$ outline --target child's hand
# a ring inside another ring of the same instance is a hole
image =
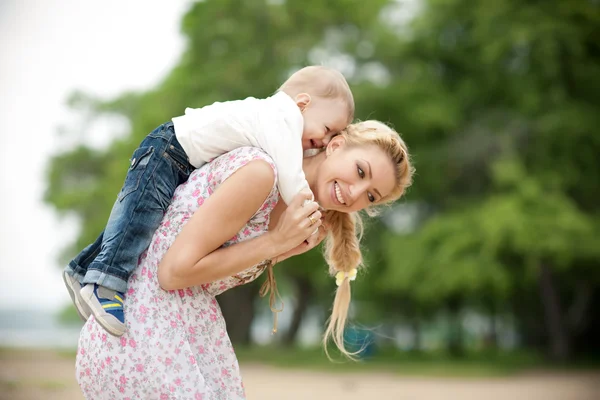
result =
[[[285,253],[280,255],[273,260],[273,263],[277,263],[282,261],[288,258],[302,254],[314,248],[320,244],[324,239],[327,235],[328,232],[324,225],[321,225],[312,235],[299,245]]]
[[[275,228],[268,233],[272,236],[273,245],[276,253],[283,254],[299,246],[313,234],[322,224],[321,213],[318,209],[318,204],[312,200],[313,196],[311,192],[307,190],[299,193],[293,200],[281,216]]]

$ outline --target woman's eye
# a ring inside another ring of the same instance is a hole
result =
[[[370,193],[368,193],[368,198],[370,202],[375,202],[375,197]]]
[[[364,178],[365,174],[363,170],[358,166],[357,167],[358,174],[360,178]]]

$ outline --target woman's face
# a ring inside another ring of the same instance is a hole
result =
[[[325,209],[349,213],[367,208],[392,192],[395,186],[395,174],[394,167],[388,155],[376,145],[356,146],[347,146],[343,137],[337,135],[328,145],[326,151],[327,156],[317,170],[314,192],[317,202]]]

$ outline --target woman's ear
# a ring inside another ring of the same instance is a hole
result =
[[[346,141],[345,137],[341,135],[337,135],[330,140],[326,148],[326,155],[329,156],[329,155],[343,147]]]
[[[308,105],[309,105],[311,101],[311,97],[309,94],[305,93],[300,93],[295,97],[295,101],[302,113]]]

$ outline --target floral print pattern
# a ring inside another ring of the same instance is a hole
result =
[[[76,377],[86,399],[126,400],[141,399],[174,400],[220,400],[245,399],[245,394],[235,353],[226,331],[225,323],[215,296],[233,287],[256,279],[265,269],[264,263],[252,267],[234,276],[202,286],[167,292],[159,287],[157,276],[158,264],[186,222],[213,192],[234,172],[252,160],[265,160],[275,169],[273,162],[268,155],[258,148],[244,147],[225,154],[193,172],[188,181],[176,189],[173,200],[153,238],[150,246],[141,256],[136,269],[129,279],[125,302],[126,332],[122,337],[115,337],[108,334],[98,325],[93,316],[85,324],[80,335],[76,365]],[[273,189],[261,207],[241,231],[223,245],[226,246],[261,235],[268,229],[269,215],[278,201],[278,191],[275,183]]]

